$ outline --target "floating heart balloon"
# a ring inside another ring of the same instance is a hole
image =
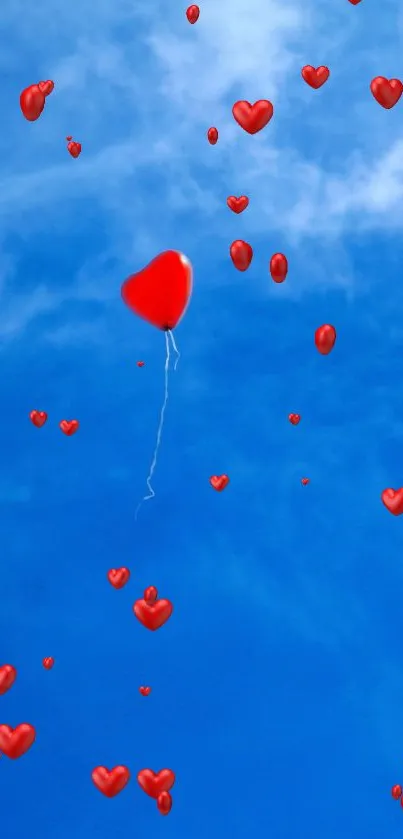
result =
[[[234,213],[239,214],[243,212],[247,208],[249,204],[249,200],[247,196],[242,196],[238,197],[232,196],[227,197],[227,205]]]
[[[30,417],[31,421],[35,427],[40,428],[45,424],[48,418],[47,412],[42,411],[34,410],[30,412]]]
[[[130,780],[130,773],[128,767],[121,765],[119,765],[110,770],[102,766],[96,767],[92,773],[92,779],[94,784],[101,793],[107,797],[110,798],[114,797],[124,789]]]
[[[360,0],[349,0],[350,3],[355,6],[359,4],[362,1]]]
[[[271,102],[267,100],[259,100],[253,104],[241,99],[235,103],[232,109],[233,116],[237,123],[248,133],[253,135],[259,132],[268,124],[272,117],[274,112],[273,106]]]
[[[138,599],[133,606],[133,610],[140,623],[146,628],[152,631],[155,631],[163,626],[169,619],[173,610],[173,605],[168,599],[160,599],[153,603],[148,603],[143,599]]]
[[[46,80],[48,81],[42,81],[38,83],[38,87],[39,89],[44,95],[46,97],[51,94],[54,89],[54,82],[50,80]]]
[[[208,130],[207,135],[208,141],[211,145],[215,145],[217,143],[219,136],[217,128],[211,126]]]
[[[76,433],[79,427],[79,420],[62,420],[59,424],[61,431],[67,436],[71,436]]]
[[[0,695],[3,695],[11,688],[15,681],[17,674],[16,669],[11,665],[8,664],[0,666]]]
[[[36,736],[35,728],[28,723],[22,723],[14,729],[7,725],[0,725],[0,751],[10,759],[17,759],[25,754],[31,747],[35,740]]]
[[[384,505],[390,513],[396,516],[403,515],[403,487],[396,490],[388,488],[382,492],[381,499]]]
[[[138,772],[137,779],[140,786],[147,795],[156,800],[164,792],[169,792],[175,782],[175,775],[173,771],[169,769],[163,769],[156,773],[149,769],[145,769]]]
[[[301,418],[299,414],[292,413],[290,414],[289,414],[288,418],[291,424],[292,424],[295,426],[299,424]]]
[[[327,66],[321,66],[315,69],[312,65],[307,65],[302,68],[301,73],[302,77],[308,85],[315,89],[319,89],[328,79],[330,75],[330,72]]]
[[[73,137],[69,135],[69,136],[66,137],[66,141],[68,142],[72,140],[73,138]]]
[[[138,367],[143,367],[145,363],[143,362],[145,361],[138,361],[137,364]]]
[[[199,18],[200,12],[200,8],[196,5],[190,5],[186,11],[186,15],[188,20],[190,24],[195,24]]]
[[[381,75],[371,80],[370,89],[375,100],[385,109],[390,109],[394,107],[401,98],[403,91],[403,85],[401,81],[397,79],[393,79],[389,80]]]
[[[392,787],[391,794],[393,799],[398,801],[401,797],[403,793],[403,788],[399,785],[395,785]]]
[[[157,588],[154,586],[150,586],[145,589],[143,596],[144,599],[147,604],[151,604],[155,602],[157,600],[158,594]]]
[[[249,243],[242,240],[235,240],[230,247],[230,256],[235,268],[240,271],[246,271],[249,267],[253,258],[253,250]]]
[[[118,590],[123,588],[129,580],[130,576],[130,571],[127,567],[122,567],[118,569],[109,569],[107,576],[110,583],[114,588]]]
[[[142,696],[146,696],[150,695],[151,691],[151,687],[147,686],[140,686],[139,689],[139,691]]]
[[[328,355],[334,347],[336,339],[336,330],[332,325],[326,324],[318,328],[315,333],[315,345],[319,352],[323,355]]]
[[[229,483],[229,477],[224,474],[223,475],[210,477],[210,484],[216,491],[220,492],[224,490]]]
[[[40,89],[38,84],[31,85],[23,90],[20,96],[20,107],[24,117],[31,122],[35,121],[40,117],[45,105],[45,94]]]
[[[53,657],[47,657],[43,659],[43,667],[48,670],[52,669],[54,665],[55,662]]]
[[[80,143],[74,141],[70,142],[69,141],[67,148],[70,154],[73,158],[78,158],[81,153],[82,147]]]
[[[310,481],[307,477],[301,479],[301,484],[304,486],[308,485]]]
[[[172,798],[169,792],[165,791],[158,796],[157,803],[157,807],[160,813],[165,816],[168,815],[172,808]]]
[[[287,276],[288,270],[288,264],[287,259],[284,254],[280,253],[275,253],[272,257],[270,261],[270,273],[272,278],[274,282],[279,283],[284,282]]]
[[[127,306],[137,315],[163,331],[174,330],[184,314],[189,302],[192,290],[192,267],[189,261],[182,253],[175,251],[166,251],[158,256],[141,271],[129,277],[124,283],[121,290],[122,297]]]

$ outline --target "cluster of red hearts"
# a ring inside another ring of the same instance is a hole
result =
[[[64,420],[59,421],[59,427],[63,433],[67,436],[71,436],[75,434],[79,427],[79,421],[75,419],[71,420]],[[40,428],[44,426],[47,421],[48,417],[47,413],[43,411],[34,410],[30,412],[30,419],[32,423],[36,428]]]
[[[51,94],[54,89],[54,82],[50,80],[42,81],[36,84],[32,84],[23,90],[20,96],[20,107],[23,115],[30,123],[38,120],[44,110],[47,96]],[[68,151],[73,158],[78,158],[81,153],[82,148],[81,144],[73,140],[73,136],[67,136],[66,139]]]

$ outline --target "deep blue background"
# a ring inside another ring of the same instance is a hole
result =
[[[389,113],[373,102],[368,85],[373,75],[399,76],[403,33],[398,2],[371,2],[269,3],[265,0],[206,0],[197,26],[187,24],[182,3],[82,2],[78,5],[8,1],[1,38],[2,110],[0,217],[1,459],[0,482],[0,661],[18,667],[18,682],[0,701],[0,723],[36,725],[38,741],[20,761],[0,760],[1,835],[18,839],[121,839],[132,836],[246,839],[251,833],[278,839],[401,836],[403,811],[390,797],[391,784],[403,782],[402,520],[389,515],[379,500],[383,488],[403,485],[402,164],[403,101]],[[195,287],[191,305],[176,334],[182,356],[177,372],[171,373],[169,404],[154,485],[157,494],[133,521],[151,461],[163,392],[164,338],[125,309],[120,299],[120,283],[165,248],[182,249],[193,262]],[[177,775],[172,813],[164,820],[136,783],[136,773],[143,768],[171,767]],[[135,620],[131,605],[151,583],[175,604],[171,621],[157,633],[149,633]],[[231,121],[233,101],[273,97],[274,122],[258,137],[246,136]],[[56,85],[39,122],[28,125],[19,113],[18,96],[26,85],[50,77]],[[103,798],[90,781],[94,766],[128,764],[133,781],[114,801]],[[231,240],[244,236],[256,250],[248,273],[236,273],[227,254]],[[322,91],[310,91],[300,79],[301,65],[329,63],[332,77]],[[314,329],[330,321],[339,333],[334,353],[324,359],[313,348]],[[285,285],[273,285],[266,269],[272,252],[285,250],[291,268]],[[109,567],[129,566],[132,578],[125,590],[115,592],[105,578]],[[226,195],[248,193],[251,207],[238,218],[226,209]],[[212,491],[208,478],[225,471],[232,482],[222,495]],[[62,418],[79,418],[80,432],[67,439],[57,427]],[[72,161],[64,148],[67,133],[83,144],[82,157]],[[48,424],[39,431],[28,422],[32,408],[49,412]],[[220,142],[209,148],[204,133],[216,123]],[[303,415],[298,428],[288,424],[290,411]],[[54,670],[43,670],[43,656],[55,656]],[[140,684],[152,685],[151,697],[139,696]]]

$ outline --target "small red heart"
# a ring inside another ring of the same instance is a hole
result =
[[[240,271],[246,271],[249,267],[253,258],[253,250],[249,243],[242,240],[235,240],[230,247],[230,256],[235,268]]]
[[[389,80],[383,76],[378,76],[371,81],[370,85],[370,89],[376,101],[385,109],[390,109],[394,107],[401,98],[403,91],[403,85],[401,81],[397,79],[393,79]]]
[[[253,104],[241,99],[235,103],[232,109],[233,116],[237,123],[247,132],[253,135],[259,132],[268,124],[272,117],[274,112],[273,106],[271,102],[267,100],[259,100]]]
[[[156,587],[154,586],[150,586],[145,589],[145,590],[143,594],[144,599],[147,604],[151,604],[155,602],[157,600],[158,596],[158,591]]]
[[[207,135],[208,141],[211,145],[215,145],[217,143],[219,136],[218,131],[216,127],[210,127],[207,132]]]
[[[333,326],[328,324],[324,324],[316,330],[314,339],[316,347],[320,354],[324,355],[328,355],[334,347],[336,339],[336,331]]]
[[[391,513],[396,516],[403,514],[403,487],[396,490],[388,488],[382,492],[381,499],[384,505],[388,510]]]
[[[292,413],[290,414],[289,414],[288,418],[291,424],[292,424],[295,426],[299,424],[301,418],[299,414]]]
[[[142,696],[146,696],[150,695],[151,691],[151,687],[147,686],[141,686],[140,688],[139,686],[139,691]]]
[[[118,569],[113,569],[109,570],[107,576],[110,583],[115,589],[121,589],[125,586],[128,581],[130,577],[130,571],[127,567],[122,567]]]
[[[46,423],[48,417],[47,412],[34,410],[30,412],[30,417],[31,421],[35,427],[40,428]]]
[[[288,269],[288,263],[287,259],[285,255],[281,253],[275,253],[271,258],[269,268],[271,276],[274,282],[279,283],[283,283],[287,277]]]
[[[161,599],[152,604],[148,603],[143,599],[138,599],[133,606],[133,611],[140,623],[146,628],[152,631],[155,631],[163,626],[169,619],[173,610],[173,605],[168,599]]]
[[[22,723],[14,729],[7,725],[0,725],[0,751],[12,760],[19,758],[27,752],[35,741],[36,735],[35,728],[28,723]]]
[[[249,204],[249,198],[246,196],[242,196],[238,197],[234,196],[229,196],[227,199],[227,205],[234,213],[239,214],[243,212],[247,208]]]
[[[224,474],[219,476],[213,475],[215,476],[210,477],[210,484],[216,491],[220,492],[224,490],[229,483],[229,477]]]
[[[82,147],[80,143],[73,141],[74,142],[69,142],[67,148],[70,154],[73,158],[78,158],[81,153],[82,149]]]
[[[310,480],[311,479],[306,478],[302,478],[301,480],[301,484],[304,486],[308,484],[309,484]]]
[[[147,795],[156,800],[164,792],[169,792],[175,782],[175,775],[173,771],[169,769],[163,769],[156,773],[149,769],[145,769],[138,772],[137,779],[140,786]]]
[[[198,19],[200,14],[200,10],[198,6],[196,5],[190,5],[186,11],[186,16],[190,24],[194,24],[196,23]]]
[[[130,779],[130,773],[128,768],[122,765],[119,765],[110,770],[102,766],[99,766],[94,769],[91,776],[94,784],[101,793],[107,797],[112,798],[121,792],[126,786]]]
[[[362,1],[360,0],[349,0],[350,3],[355,6],[359,4]]]
[[[168,815],[172,808],[172,798],[169,792],[165,791],[158,796],[157,803],[157,807],[160,813],[165,816]]]
[[[45,97],[46,97],[51,94],[54,89],[54,82],[50,80],[46,80],[48,81],[43,81],[39,82],[38,87]]]
[[[63,433],[67,436],[71,436],[76,433],[79,427],[79,421],[75,420],[63,420],[58,424]]]
[[[54,665],[55,662],[53,657],[47,657],[43,659],[43,667],[48,670],[52,669]]]
[[[66,141],[68,142],[72,140],[73,139],[72,136],[71,137],[70,135],[66,137]]]
[[[395,800],[399,800],[403,794],[403,790],[401,786],[399,785],[394,785],[391,790],[391,794],[393,799]]]
[[[0,695],[4,695],[12,686],[14,684],[17,674],[16,669],[11,665],[6,664],[0,667]]]
[[[20,107],[24,117],[29,121],[35,121],[40,117],[45,105],[45,94],[39,89],[39,85],[35,84],[30,86],[23,90],[20,96]]]
[[[144,361],[138,361],[137,364],[138,367],[143,367],[145,363]]]
[[[321,66],[315,69],[312,65],[307,65],[302,68],[301,73],[302,77],[308,85],[315,89],[319,89],[328,79],[330,75],[330,72],[327,66]]]

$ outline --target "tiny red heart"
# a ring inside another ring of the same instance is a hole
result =
[[[273,106],[271,102],[267,100],[259,100],[253,104],[241,99],[235,103],[232,109],[233,116],[237,123],[248,133],[253,135],[259,132],[268,124],[272,117],[274,112]]]
[[[45,424],[48,418],[47,412],[42,411],[34,410],[30,412],[30,417],[31,421],[35,427],[40,428]]]
[[[107,576],[110,583],[115,589],[121,589],[125,586],[128,581],[130,577],[130,571],[127,567],[122,567],[118,569],[109,569]]]
[[[70,154],[73,158],[78,158],[81,153],[82,149],[82,145],[80,143],[73,141],[74,142],[69,142],[67,148]]]
[[[11,665],[6,664],[0,667],[0,695],[3,695],[11,688],[15,681],[17,674],[16,669]]]
[[[190,24],[195,24],[199,18],[200,12],[200,8],[196,5],[192,5],[187,8],[186,12],[186,16]]]
[[[219,476],[213,475],[215,476],[210,477],[210,484],[216,491],[220,492],[224,490],[229,483],[229,477],[224,474]]]
[[[249,198],[243,195],[239,197],[233,196],[229,196],[227,199],[227,205],[234,213],[239,214],[243,212],[247,208],[249,204]]]
[[[173,771],[169,769],[163,769],[156,773],[149,769],[145,769],[138,772],[137,779],[140,786],[147,795],[156,800],[164,792],[169,792],[175,782],[175,775]]]
[[[301,484],[304,486],[306,486],[308,483],[309,485],[310,479],[306,478],[302,478],[301,480]]]
[[[143,367],[145,363],[144,361],[138,361],[137,364],[138,367]]]
[[[394,785],[392,788],[391,793],[393,799],[394,797],[394,800],[399,800],[401,797],[403,793],[403,789],[402,789],[401,785]]]
[[[325,66],[321,66],[317,68],[310,65],[307,65],[302,68],[301,73],[302,77],[308,85],[315,89],[319,89],[328,79],[330,75],[329,69]]]
[[[38,87],[45,97],[46,97],[51,94],[54,89],[54,82],[50,80],[46,80],[48,81],[43,81],[39,82]]]
[[[146,603],[151,604],[155,602],[157,600],[158,596],[158,591],[156,587],[154,586],[150,586],[145,589],[145,590],[143,594],[143,597]]]
[[[271,258],[269,266],[270,273],[273,281],[280,284],[284,282],[287,276],[288,270],[288,263],[287,259],[285,255],[281,253],[275,253]]]
[[[143,696],[149,696],[151,692],[151,687],[147,686],[140,686],[139,689],[140,694]]]
[[[314,339],[316,347],[319,353],[323,355],[328,355],[332,350],[335,344],[337,335],[334,326],[328,324],[324,324],[317,329],[315,333]]]
[[[295,426],[299,424],[301,418],[299,414],[292,413],[290,414],[289,414],[288,418],[291,424],[292,424]]]
[[[383,76],[378,76],[371,81],[370,85],[370,89],[375,100],[385,109],[390,109],[394,107],[401,98],[403,91],[403,85],[401,81],[397,79],[393,79],[389,80]]]
[[[359,4],[362,1],[360,0],[349,0],[350,3],[355,6]]]
[[[160,813],[165,816],[168,815],[172,808],[172,798],[169,792],[165,791],[158,796],[157,803],[157,807]]]
[[[66,141],[68,142],[72,140],[73,139],[72,136],[71,137],[70,135],[66,137]]]
[[[148,603],[143,599],[138,599],[133,606],[133,610],[135,615],[139,621],[144,627],[152,631],[155,631],[163,626],[168,621],[172,614],[173,606],[169,600],[165,599],[161,599],[152,604]]]
[[[215,145],[218,141],[219,136],[218,131],[216,127],[210,127],[207,132],[207,135],[208,141],[211,145]]]
[[[35,728],[28,723],[22,723],[14,729],[7,725],[0,725],[0,751],[12,760],[17,759],[26,753],[31,747],[35,740],[36,736]]]
[[[396,490],[388,488],[382,492],[381,499],[384,505],[390,513],[396,516],[403,515],[403,487]]]
[[[59,424],[61,431],[67,436],[71,436],[76,433],[79,427],[79,420],[62,420]]]
[[[52,669],[54,665],[55,662],[53,657],[47,657],[43,659],[43,667],[48,670]]]
[[[130,773],[128,767],[121,765],[119,765],[110,770],[102,766],[96,767],[92,773],[92,779],[94,784],[100,792],[108,798],[112,798],[121,792],[126,786],[130,779]]]
[[[249,267],[253,258],[253,250],[250,244],[242,240],[235,240],[230,247],[230,256],[235,268],[240,271],[246,271]]]

